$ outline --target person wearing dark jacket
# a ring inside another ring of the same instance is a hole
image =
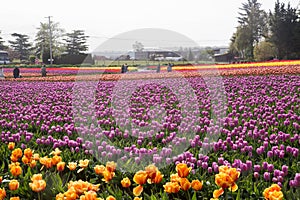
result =
[[[13,74],[14,78],[20,78],[20,71],[18,67],[15,67],[13,71]]]

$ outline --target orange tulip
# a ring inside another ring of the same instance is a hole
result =
[[[34,174],[31,178],[31,180],[32,182],[37,181],[43,180],[42,179],[42,174]]]
[[[36,181],[31,182],[33,183],[29,183],[29,185],[34,192],[39,192],[43,191],[46,187],[46,182],[43,180],[38,180]]]
[[[234,183],[233,180],[228,174],[222,172],[220,173],[215,175],[215,183],[220,187],[225,189],[226,188],[232,187],[230,186]]]
[[[8,144],[8,148],[9,150],[13,150],[15,147],[15,143],[13,142],[9,142]]]
[[[24,155],[22,158],[22,162],[25,164],[29,164],[31,161],[32,160]]]
[[[3,179],[2,175],[1,177],[0,175],[0,185],[2,183]]]
[[[136,173],[133,178],[133,181],[138,184],[141,185],[145,184],[147,180],[148,176],[147,172],[145,171],[140,171],[136,172]]]
[[[106,169],[104,165],[96,165],[94,168],[95,173],[98,175],[102,175],[105,170]]]
[[[45,157],[41,157],[39,160],[41,164],[47,168],[51,168],[52,166],[52,159],[47,157],[46,155]]]
[[[62,157],[57,155],[54,155],[51,160],[51,163],[54,167],[54,165],[58,165],[56,164],[62,161]]]
[[[191,186],[191,184],[187,178],[181,178],[180,183],[181,189],[185,191],[187,191]]]
[[[177,173],[175,174],[171,174],[170,176],[171,182],[179,182],[181,178],[179,177]]]
[[[134,199],[132,200],[142,200],[142,198],[138,197],[134,197]]]
[[[113,162],[107,162],[106,165],[106,169],[111,172],[114,172],[116,168],[116,163],[112,161]]]
[[[101,179],[107,183],[111,180],[112,180],[113,176],[114,178],[115,173],[113,172],[111,172],[107,170],[106,169],[103,173],[103,179]]]
[[[34,155],[33,153],[33,158],[35,161],[39,161],[40,157],[39,154],[35,153]]]
[[[72,171],[76,169],[77,165],[77,163],[75,162],[69,162],[67,166],[67,169],[68,167],[70,171]]]
[[[282,200],[283,198],[283,194],[279,185],[277,184],[272,184],[270,187],[265,189],[263,193],[263,197],[264,196],[266,200]]]
[[[60,152],[59,148],[54,148],[56,149],[49,154],[49,155],[53,155],[51,154],[58,156],[61,154],[61,150]]]
[[[30,167],[32,168],[36,166],[36,160],[32,160],[29,164]]]
[[[218,199],[224,192],[223,188],[221,188],[219,189],[214,191],[213,194],[213,198],[214,198]]]
[[[61,162],[57,163],[57,171],[63,171],[65,167],[65,162]]]
[[[151,179],[151,183],[157,184],[161,182],[163,178],[163,176],[160,171],[157,171],[156,176],[155,175],[154,179]]]
[[[178,165],[177,163],[176,170],[177,172],[179,177],[184,178],[188,176],[192,168],[190,166],[188,169],[187,164],[183,163],[179,163]]]
[[[0,200],[2,200],[6,197],[6,193],[5,188],[3,188],[1,189],[0,187]]]
[[[94,191],[88,191],[83,194],[85,195],[80,196],[80,200],[97,200],[97,193]]]
[[[196,191],[201,190],[203,186],[203,183],[201,181],[197,180],[193,180],[191,183],[192,188]]]
[[[33,155],[33,151],[29,148],[26,148],[24,151],[24,156],[25,156],[29,159],[31,159]]]
[[[127,177],[125,179],[124,177],[121,181],[122,187],[126,188],[130,187],[131,183],[130,179]]]
[[[146,167],[145,170],[147,172],[148,176],[150,179],[154,179],[158,170],[158,168],[154,165],[150,165]]]
[[[164,190],[165,192],[170,193],[178,193],[180,189],[180,187],[178,183],[179,182],[167,182],[164,186],[163,184]]]
[[[80,160],[79,163],[79,167],[84,168],[86,168],[88,166],[89,162],[89,160],[87,159],[83,160]]]
[[[13,163],[9,165],[10,171],[12,175],[16,177],[20,175],[21,173],[22,175],[22,168],[20,167],[18,162],[14,163]]]
[[[143,186],[139,185],[137,186],[133,189],[133,194],[136,196],[140,196],[143,191]]]
[[[10,181],[9,184],[9,189],[13,191],[18,189],[19,187],[19,182],[16,180],[14,179]]]
[[[110,196],[107,197],[106,200],[116,200],[116,198],[110,195]]]
[[[72,187],[68,189],[64,194],[64,195],[67,200],[76,200],[78,195],[77,196],[76,190]]]
[[[12,156],[18,159],[22,157],[22,150],[19,148],[15,149],[12,151]]]
[[[10,200],[20,200],[20,198],[18,197],[10,197]]]
[[[56,195],[56,200],[64,200],[64,194],[60,193]]]

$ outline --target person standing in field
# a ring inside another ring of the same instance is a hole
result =
[[[170,63],[168,63],[167,71],[170,72],[172,71],[172,66],[174,66]]]
[[[15,67],[13,71],[13,77],[16,78],[20,78],[20,71],[18,67]]]
[[[43,65],[41,69],[41,71],[42,77],[46,77],[47,72],[46,69],[46,65]]]
[[[160,73],[161,67],[159,63],[156,70],[157,73]]]

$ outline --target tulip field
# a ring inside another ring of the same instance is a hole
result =
[[[167,72],[163,67],[161,72],[157,73],[149,67],[148,72],[138,72],[135,67],[130,68],[128,73],[120,74],[117,68],[88,69],[70,68],[48,69],[47,77],[41,77],[39,68],[21,68],[22,78],[13,79],[11,69],[4,69],[5,79],[0,79],[0,199],[73,200],[115,200],[158,200],[237,199],[300,200],[300,61],[278,61],[274,62],[221,65],[185,66],[174,66],[172,72]],[[105,74],[106,70],[113,73]]]

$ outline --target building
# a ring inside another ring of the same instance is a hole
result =
[[[9,64],[10,62],[9,58],[8,53],[7,51],[0,51],[0,64]]]
[[[180,56],[179,52],[163,49],[155,47],[144,47],[142,51],[136,51],[132,50],[128,52],[128,54],[130,57],[130,59],[137,60],[148,60],[173,61],[179,61],[183,59],[182,56]]]

